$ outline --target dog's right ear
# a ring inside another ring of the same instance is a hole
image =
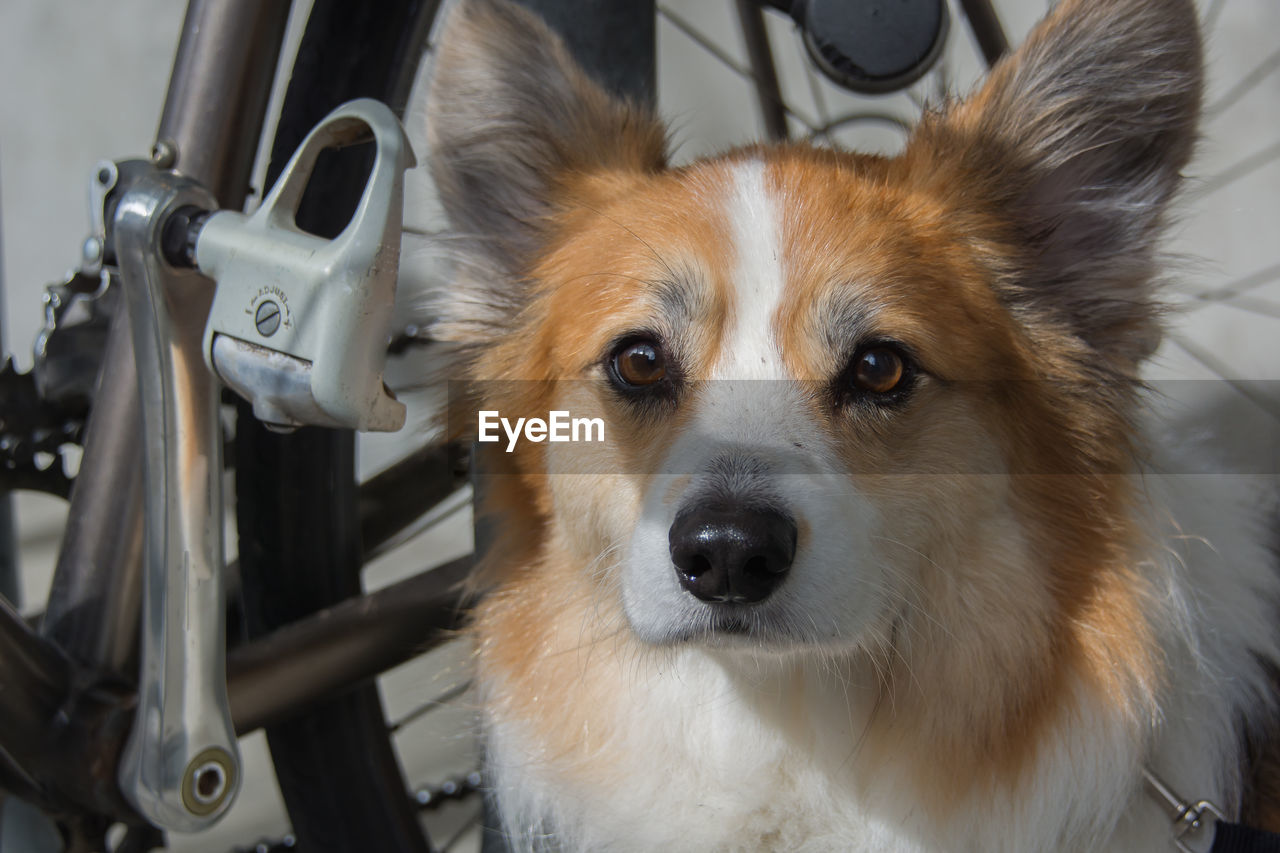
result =
[[[563,43],[536,15],[506,0],[464,0],[452,14],[441,34],[427,114],[432,172],[453,231],[510,287],[518,284],[545,248],[546,229],[556,213],[573,205],[573,190],[582,177],[604,172],[653,172],[666,163],[666,131],[646,109],[612,98],[576,65]]]

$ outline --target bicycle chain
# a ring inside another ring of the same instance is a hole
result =
[[[465,774],[448,778],[438,784],[422,786],[413,792],[413,799],[418,804],[420,812],[433,811],[447,802],[464,800],[480,792],[483,788],[483,778],[481,772],[473,771]],[[299,853],[296,837],[291,834],[287,834],[278,839],[263,839],[250,846],[234,848],[233,853]]]

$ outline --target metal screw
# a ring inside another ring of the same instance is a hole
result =
[[[280,306],[272,300],[265,300],[257,308],[255,314],[255,325],[259,333],[266,337],[272,336],[279,328],[281,321],[281,313]]]
[[[91,268],[102,263],[103,255],[103,246],[101,240],[94,236],[91,236],[86,239],[82,247],[82,267]]]
[[[152,161],[155,166],[162,169],[167,169],[173,167],[176,162],[177,156],[177,151],[175,143],[168,139],[160,139],[154,144],[151,154]]]

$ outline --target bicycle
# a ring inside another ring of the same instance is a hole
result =
[[[248,634],[260,638],[230,651],[231,715],[238,731],[290,719],[289,726],[273,726],[269,737],[299,842],[307,849],[354,849],[428,849],[388,742],[382,710],[373,686],[350,692],[299,722],[292,712],[377,673],[455,625],[462,601],[450,588],[468,572],[467,559],[361,598],[353,519],[359,518],[366,550],[375,551],[430,507],[462,486],[456,451],[435,447],[420,452],[361,487],[334,473],[353,469],[354,444],[350,433],[306,431],[283,437],[258,426],[246,404],[237,403],[236,471],[257,478],[239,500],[244,620]],[[117,626],[138,622],[123,591],[139,582],[122,571],[91,570],[103,537],[82,532],[69,535],[55,596],[46,612],[46,643],[5,612],[4,637],[28,654],[16,662],[0,654],[0,684],[16,677],[38,677],[30,708],[0,708],[0,731],[39,733],[64,704],[66,685],[85,660],[117,676],[76,695],[102,716],[69,725],[70,741],[104,751],[103,743],[119,744],[128,709],[127,674],[136,664],[128,634]],[[409,44],[420,44],[437,10],[435,3],[399,2],[393,26],[336,3],[318,2],[299,53],[303,59],[273,145],[270,185],[306,132],[338,103],[373,89],[394,105],[404,105],[408,83],[395,69],[413,66]],[[95,507],[100,529],[125,530],[143,489],[138,477],[127,487],[137,498],[112,500],[102,496],[129,481],[127,456],[98,449],[111,441],[102,423],[128,394],[128,371],[105,371],[98,410],[91,422],[71,514],[91,528]],[[280,5],[258,8],[242,1],[222,22],[228,29],[189,36],[241,44],[239,73],[254,83],[244,112],[260,115],[270,74],[263,69],[284,25]],[[785,108],[777,80],[770,84],[768,45],[758,6],[739,3],[743,28],[754,33],[750,61],[771,136],[781,136],[790,120],[816,135],[835,132],[838,121],[812,119]],[[332,236],[342,229],[365,181],[365,162],[340,170],[333,186],[304,201],[298,220],[306,231]],[[0,737],[8,753],[0,764],[2,786],[53,807],[30,767],[56,779],[68,769],[67,753],[42,755]],[[167,127],[182,126],[195,106],[209,107],[209,92],[184,103],[181,46],[171,94],[176,113],[166,112],[154,160],[163,167],[175,147],[184,158],[200,147]],[[256,129],[242,128],[233,167],[211,153],[206,180],[223,209],[238,207],[235,186],[244,187]],[[358,44],[376,33],[393,42],[385,61],[343,70],[365,78],[338,82],[327,44]],[[132,817],[109,775],[92,781],[90,797],[106,815]],[[606,67],[644,70],[619,86],[652,90],[650,62],[639,59]],[[102,815],[71,824],[72,845],[106,833]],[[116,849],[141,849],[156,836],[144,828],[131,830]],[[73,426],[48,440],[79,437],[81,410],[55,412]],[[87,601],[109,601],[95,622],[68,605]],[[643,42],[655,12],[643,9],[644,24],[621,27]],[[1001,51],[998,29],[988,29],[984,49],[990,59]],[[309,537],[308,518],[334,534],[332,543]],[[67,301],[96,294],[82,281],[66,291]],[[117,435],[132,436],[137,430],[117,411]],[[315,644],[326,631],[349,639],[348,643]],[[669,10],[667,20],[684,33],[693,27]],[[128,336],[117,331],[110,346],[127,351]],[[197,0],[188,11],[189,19],[214,6]],[[412,502],[403,499],[406,482],[420,487]],[[271,682],[271,695],[255,695],[254,685]],[[335,787],[322,792],[314,781],[324,775]],[[366,757],[374,755],[373,785],[366,774]],[[420,488],[423,471],[432,473],[430,488]],[[331,606],[329,617],[315,617],[314,610]],[[127,546],[119,560],[137,562]],[[340,651],[346,660],[342,668],[331,665]],[[276,678],[282,670],[294,676],[286,683]],[[878,112],[872,119],[897,124]],[[615,39],[595,41],[614,48]]]

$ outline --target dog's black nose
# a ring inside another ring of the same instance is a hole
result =
[[[785,576],[794,559],[797,537],[796,523],[788,516],[776,510],[713,505],[687,508],[678,514],[669,532],[670,553],[681,585],[698,599],[710,602],[756,603],[767,598]]]

